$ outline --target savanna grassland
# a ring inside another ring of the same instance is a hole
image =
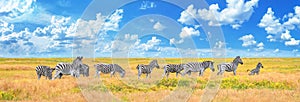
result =
[[[35,70],[36,65],[47,65],[53,67],[60,62],[72,62],[72,58],[0,58],[0,101],[76,101],[80,102],[91,101],[151,101],[188,101],[192,102],[201,100],[207,86],[207,83],[211,81],[210,78],[216,75],[217,71],[218,71],[215,64],[216,71],[212,72],[209,68],[205,71],[204,76],[199,77],[197,73],[193,73],[191,77],[187,76],[175,78],[175,74],[170,74],[169,79],[162,78],[163,70],[163,66],[167,63],[177,63],[193,61],[198,61],[211,60],[213,59],[178,59],[174,58],[158,59],[160,65],[160,69],[154,69],[150,78],[147,80],[143,74],[141,80],[137,80],[137,72],[136,68],[137,64],[147,64],[152,59],[142,58],[118,59],[105,58],[89,59],[85,59],[82,61],[90,66],[90,76],[77,79],[70,76],[63,76],[62,79],[50,80],[46,80],[44,76],[38,81]],[[223,77],[217,76],[222,81],[218,90],[212,101],[219,102],[233,101],[238,102],[242,101],[253,102],[261,101],[266,102],[271,102],[275,101],[282,102],[300,102],[300,58],[242,58],[245,65],[239,65],[236,76],[233,76],[233,72],[225,72]],[[110,75],[103,75],[102,73],[100,78],[94,78],[95,70],[93,65],[100,62],[109,63],[116,63],[120,65],[126,70],[126,74],[124,78],[120,78],[118,73],[110,79]],[[264,68],[262,68],[259,75],[249,76],[247,70],[255,68],[258,62],[262,62]],[[226,62],[232,62],[231,58],[226,60]]]

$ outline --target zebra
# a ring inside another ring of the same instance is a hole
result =
[[[260,71],[260,68],[263,68],[263,66],[261,62],[259,62],[256,67],[256,68],[251,70],[251,72],[248,68],[247,72],[250,71],[249,75],[255,75],[255,73],[258,75]]]
[[[212,71],[214,72],[215,71],[214,66],[214,62],[212,61],[206,61],[202,62],[192,62],[185,64],[184,71],[182,75],[184,75],[188,73],[190,77],[192,71],[193,72],[199,72],[199,76],[203,76],[204,71],[209,67],[211,70]]]
[[[57,78],[58,76],[59,78],[60,80],[62,76],[63,75],[72,75],[74,77],[78,78],[79,76],[79,70],[81,66],[82,68],[82,61],[83,57],[82,56],[78,56],[73,62],[74,63],[61,63],[57,64],[55,68],[56,72],[55,76],[54,76],[53,80]]]
[[[237,56],[233,61],[234,62],[229,63],[225,63],[219,64],[217,65],[219,72],[218,71],[217,75],[224,75],[222,74],[226,71],[229,72],[233,71],[233,74],[236,75],[236,71],[239,63],[240,64],[243,65],[243,62],[241,58],[239,57],[241,56]]]
[[[157,60],[153,60],[148,64],[150,65],[138,64],[136,68],[138,71],[138,79],[140,79],[140,77],[142,74],[146,74],[147,79],[149,75],[151,79],[151,75],[150,75],[154,67],[157,67],[155,68],[159,69],[159,66]]]
[[[41,76],[45,76],[47,80],[48,79],[51,80],[52,78],[52,72],[56,69],[54,68],[50,68],[49,66],[39,65],[36,67],[36,71],[37,75],[39,81]]]
[[[179,76],[177,75],[182,73],[180,72],[184,69],[184,65],[186,64],[168,64],[164,66],[164,72],[163,76],[166,76],[168,79],[169,73],[175,73],[176,71],[176,77]]]
[[[90,76],[89,75],[89,66],[86,64],[82,64],[82,67],[80,67],[79,72],[79,74],[81,74],[86,77]]]
[[[100,64],[95,64],[94,67],[96,68],[96,72],[95,77],[98,77],[99,78],[101,73],[108,74],[109,72],[111,77],[113,77],[111,76],[115,74],[115,72],[118,72],[122,78],[125,76],[126,72],[122,67],[117,64],[112,64],[98,63]]]

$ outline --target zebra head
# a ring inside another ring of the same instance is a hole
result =
[[[125,76],[126,72],[124,71],[120,73],[120,76],[123,78]]]
[[[232,61],[237,64],[240,63],[242,66],[243,64],[243,62],[241,58],[239,57],[241,56],[238,56]]]
[[[261,62],[260,62],[257,64],[257,68],[261,68],[259,67],[263,68],[263,66]]]
[[[149,65],[157,68],[158,70],[159,68],[158,61],[156,60],[152,60],[154,61],[151,61]]]
[[[47,67],[46,69],[45,76],[49,78],[47,79],[52,79],[52,72],[56,69],[54,68]]]
[[[209,65],[210,69],[214,72],[215,71],[214,66],[214,62],[213,61],[209,61]]]

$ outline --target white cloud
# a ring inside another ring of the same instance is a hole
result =
[[[272,52],[275,53],[277,53],[281,50],[277,49],[276,49]]]
[[[194,10],[194,5],[192,4],[188,6],[186,10],[182,11],[181,14],[180,18],[178,20],[180,23],[185,24],[194,24],[194,18],[196,18],[196,12],[197,12],[195,8]]]
[[[147,41],[147,43],[143,43],[141,44],[136,48],[141,49],[143,49],[141,50],[147,51],[151,49],[157,50],[159,48],[155,48],[155,46],[160,44],[161,40],[156,38],[157,37],[152,37],[152,39]]]
[[[158,22],[154,24],[153,28],[154,30],[161,31],[165,29],[166,27],[159,22]]]
[[[258,47],[254,49],[257,51],[260,51],[264,49],[264,45],[263,42],[261,42],[257,44],[256,47]]]
[[[37,1],[35,0],[22,0],[24,1],[16,0],[4,0],[2,1],[1,1],[0,5],[1,9],[0,7],[0,13],[4,14],[4,18],[5,18],[9,19],[18,17],[27,13],[31,13],[33,11],[34,7],[33,4]]]
[[[266,29],[264,30],[266,30],[268,34],[277,34],[282,32],[283,30],[283,28],[280,22],[279,23],[279,19],[277,19],[274,15],[274,11],[273,13],[272,8],[268,8],[268,9],[267,13],[263,16],[259,24],[258,25],[259,27],[264,28]]]
[[[269,35],[265,38],[270,39],[267,41],[274,42],[277,40],[271,35]]]
[[[105,31],[110,31],[108,30],[113,31],[117,31],[119,27],[119,23],[123,17],[123,11],[124,13],[123,9],[117,9],[113,14],[108,17],[107,17],[106,21],[107,20],[105,24],[104,22],[104,27],[102,29]]]
[[[299,15],[300,10],[300,6],[295,6],[294,9],[294,13],[289,13],[285,15],[284,15],[282,19],[280,19],[274,16],[275,13],[273,12],[272,8],[268,8],[268,9],[267,13],[263,16],[258,26],[265,29],[265,31],[269,34],[274,34],[272,35],[268,35],[267,37],[271,43],[277,41],[275,37],[273,35],[281,37],[279,38],[286,41],[285,42],[286,47],[287,46],[290,46],[299,45],[299,40],[296,40],[291,36],[290,31],[296,29],[296,26],[300,27],[300,13]],[[282,23],[279,22],[282,21]],[[288,41],[285,40],[290,40]]]
[[[183,38],[181,39],[188,37],[195,35],[193,36],[199,36],[200,35],[200,31],[195,29],[191,27],[184,27],[183,29],[182,27],[180,34],[179,33],[180,37],[181,38]]]
[[[284,34],[283,32],[281,35],[281,39],[284,40],[290,40],[291,38],[290,31],[286,30]]]
[[[252,46],[256,44],[256,40],[255,42],[254,37],[252,34],[248,34],[248,35],[243,36],[238,39],[243,41],[243,42],[242,46],[245,47]]]
[[[294,49],[293,51],[292,49],[292,53],[297,53],[298,51],[298,49]]]
[[[226,43],[221,41],[218,41],[217,43],[216,41],[215,48],[219,48],[220,49],[221,48],[225,48]]]
[[[296,40],[293,38],[291,38],[290,41],[286,41],[285,44],[287,46],[294,46],[299,45],[300,41],[300,40]]]
[[[174,38],[172,38],[169,40],[170,44],[169,42],[170,45],[175,44],[180,44],[184,42],[183,38],[182,40],[181,38],[179,41]]]
[[[231,28],[237,29],[240,27],[243,22],[249,20],[249,19],[254,11],[253,8],[257,5],[258,1],[259,0],[254,0],[246,1],[246,2],[243,0],[226,0],[227,4],[226,8],[225,8],[222,10],[220,10],[220,8],[218,4],[213,4],[209,6],[209,9],[200,9],[196,10],[193,5],[188,6],[188,8],[184,11],[181,13],[181,17],[177,20],[182,23],[189,24],[193,23],[193,17],[199,18],[208,21],[209,26],[217,26],[226,25],[230,25],[233,27]]]

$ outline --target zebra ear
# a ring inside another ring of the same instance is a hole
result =
[[[240,58],[240,56],[237,56],[237,58]]]

